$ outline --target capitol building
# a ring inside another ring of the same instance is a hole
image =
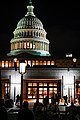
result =
[[[59,98],[63,98],[62,97],[67,95],[69,101],[74,101],[79,95],[80,97],[80,59],[78,58],[73,58],[73,56],[67,55],[63,58],[53,58],[50,53],[49,50],[49,46],[50,42],[49,41],[46,37],[47,33],[43,26],[43,24],[40,20],[34,13],[34,7],[31,0],[30,0],[28,5],[27,6],[27,13],[18,21],[17,26],[13,32],[14,37],[10,40],[10,51],[11,52],[7,53],[6,57],[0,57],[0,97],[5,100],[6,100],[8,96],[7,95],[15,102],[16,96],[21,94],[21,88],[22,90],[22,99],[25,100],[30,100],[34,102],[37,98],[41,103],[45,97],[46,96],[50,97],[49,98],[49,102],[51,102],[51,98],[53,94],[53,93],[58,94]],[[23,61],[25,62],[25,69],[24,73],[20,72],[20,62],[24,62]],[[21,75],[23,75],[23,82],[21,82]],[[22,83],[22,88],[21,86]]]

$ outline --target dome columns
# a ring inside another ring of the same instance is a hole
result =
[[[23,49],[27,49],[40,50],[49,51],[49,44],[45,43],[46,42],[34,41],[30,41],[32,42],[26,41],[21,41],[19,42],[15,42],[11,43],[11,50]]]
[[[39,30],[35,29],[26,29],[28,30],[24,29],[19,29],[21,30],[15,30],[14,32],[14,36],[15,40],[17,38],[19,38],[32,37],[32,38],[37,37],[46,39],[46,32],[44,31]]]

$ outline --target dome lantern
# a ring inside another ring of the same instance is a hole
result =
[[[30,16],[28,15],[35,16],[33,11],[34,7],[32,4],[32,2],[33,1],[29,0],[29,5],[27,7],[27,14],[24,16]]]

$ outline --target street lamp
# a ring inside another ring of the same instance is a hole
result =
[[[75,67],[76,67],[76,63],[77,59],[75,58],[73,58],[74,65],[72,66]]]
[[[19,71],[19,72],[21,75],[21,89],[20,102],[20,108],[22,108],[23,96],[23,75],[26,71],[26,64],[24,61],[20,62]]]
[[[14,58],[14,66],[16,72],[17,70],[17,58]]]

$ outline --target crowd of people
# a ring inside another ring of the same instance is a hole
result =
[[[67,99],[65,103],[65,99],[64,97],[62,98],[58,98],[56,101],[55,97],[52,96],[51,101],[51,103],[49,103],[49,99],[47,95],[44,99],[43,97],[43,103],[39,102],[39,100],[37,99],[33,106],[33,110],[30,110],[28,104],[29,106],[28,101],[24,101],[23,104],[22,109],[20,109],[17,115],[16,120],[25,120],[25,119],[29,120],[27,119],[32,120],[53,120],[55,119],[56,120],[61,118],[58,118],[59,113],[59,109],[58,106],[61,105],[66,105],[67,107]],[[66,113],[68,120],[78,120],[80,115],[79,111],[80,109],[80,107],[78,110],[77,107],[72,101],[71,104],[68,108],[67,111],[67,115]],[[0,101],[0,120],[9,120],[7,110],[2,101]],[[19,96],[18,97],[17,95],[18,99],[20,99]]]

